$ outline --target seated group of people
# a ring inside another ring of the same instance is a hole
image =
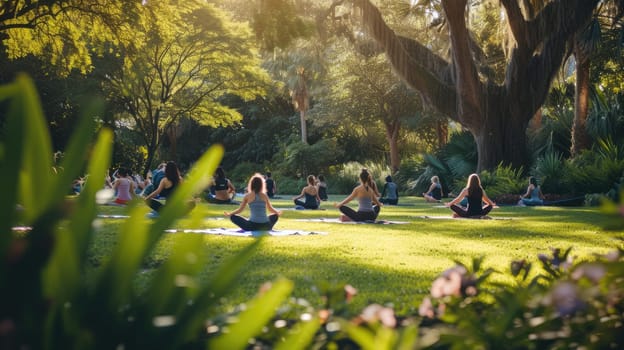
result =
[[[271,230],[282,213],[271,205],[270,198],[274,196],[277,187],[269,172],[266,177],[255,173],[249,180],[246,193],[236,210],[223,213],[235,224],[245,230]],[[359,178],[360,184],[355,187],[350,195],[340,202],[333,205],[341,211],[340,221],[376,221],[381,208],[384,204],[398,204],[398,189],[391,176],[386,177],[386,183],[381,194],[367,169],[362,169]],[[483,189],[478,174],[470,174],[466,187],[451,201],[445,204],[459,217],[478,217],[487,215],[496,204],[489,198]],[[160,211],[163,205],[158,199],[166,199],[184,181],[177,166],[173,161],[162,164],[152,172],[152,181],[141,191],[147,204],[156,212]],[[318,209],[322,200],[327,200],[326,185],[321,175],[318,180],[314,175],[308,175],[306,184],[298,196],[292,197],[295,205],[308,209]],[[220,167],[216,170],[213,184],[206,196],[207,202],[219,204],[234,204],[235,188],[230,180],[226,178],[224,170]],[[111,186],[117,193],[115,204],[125,204],[136,195],[136,183],[126,168],[120,168],[115,173],[116,178]],[[543,196],[535,178],[530,176],[527,191],[521,198],[519,205],[538,205],[543,203]],[[428,191],[422,194],[428,202],[440,202],[442,197],[442,188],[438,176],[433,176]],[[248,205],[250,210],[250,217],[246,219],[238,215]],[[358,209],[355,210],[346,205],[353,200],[358,200]],[[189,211],[195,206],[195,201],[188,201]]]
[[[454,212],[454,216],[463,217],[480,217],[485,216],[497,205],[487,195],[482,187],[478,174],[470,174],[466,187],[452,201],[444,204]],[[542,205],[544,197],[538,184],[536,178],[531,176],[529,182],[526,193],[520,196],[521,198],[517,204],[527,206]],[[442,188],[437,176],[431,177],[431,185],[428,192],[422,194],[427,202],[441,202],[442,194]]]

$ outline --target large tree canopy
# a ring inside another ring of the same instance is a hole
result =
[[[369,0],[352,0],[360,10],[367,33],[373,37],[383,46],[394,69],[409,84],[418,91],[439,111],[450,118],[459,122],[473,134],[479,152],[478,170],[492,168],[502,162],[518,166],[525,165],[528,160],[525,132],[529,121],[545,100],[551,82],[568,52],[570,41],[589,21],[600,0],[551,0],[539,11],[530,7],[530,1],[500,0],[504,16],[498,24],[507,25],[512,39],[506,62],[504,80],[501,84],[481,72],[477,60],[481,51],[474,40],[466,19],[468,0],[440,0],[447,23],[451,54],[448,60],[414,39],[396,34],[386,23],[377,7]],[[345,3],[339,0],[335,6]]]
[[[127,1],[123,0],[4,0],[0,2],[0,50],[5,51],[9,60],[32,55],[37,56],[62,75],[67,75],[73,68],[85,73],[93,68],[92,57],[122,44],[127,47],[134,45],[134,50],[143,43],[134,40],[134,32],[129,20],[136,17],[142,9],[142,2],[138,0]]]
[[[208,126],[224,126],[233,124],[243,118],[238,111],[222,103],[223,96],[234,95],[244,100],[249,100],[264,94],[269,80],[268,74],[260,68],[260,62],[248,27],[230,21],[226,15],[215,7],[200,0],[188,0],[181,3],[174,0],[146,3],[144,11],[134,24],[134,36],[145,44],[141,50],[125,52],[123,67],[117,72],[107,74],[105,78],[113,100],[118,101],[126,110],[133,128],[143,137],[147,153],[146,172],[164,135],[176,125],[181,117],[186,117]]]

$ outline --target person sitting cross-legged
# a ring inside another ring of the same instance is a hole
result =
[[[318,189],[316,185],[316,179],[314,175],[309,175],[307,178],[307,185],[302,189],[301,193],[297,196],[293,197],[294,205],[302,207],[306,209],[319,209],[320,199],[318,193]],[[305,201],[300,200],[304,196]]]
[[[247,192],[244,196],[238,208],[231,212],[224,212],[225,216],[229,217],[232,222],[245,231],[270,231],[276,223],[281,213],[272,206],[266,192],[265,180],[261,174],[254,174],[250,179],[248,185]],[[250,215],[249,219],[237,215],[244,210],[249,205]],[[267,209],[272,214],[267,216]]]
[[[372,178],[367,170],[363,169],[359,176],[361,184],[354,188],[351,194],[340,203],[335,203],[334,206],[340,210],[342,214],[340,218],[341,221],[354,221],[358,222],[367,221],[375,221],[380,211],[380,207],[384,205],[378,200],[377,192],[374,189],[372,183]],[[356,211],[346,205],[354,199],[358,199],[358,210]]]
[[[466,187],[462,190],[458,196],[450,202],[445,204],[454,212],[454,216],[463,217],[482,217],[488,214],[496,204],[487,196],[481,185],[478,174],[471,174],[468,179]],[[464,198],[467,198],[467,208],[464,208],[458,205]],[[483,206],[483,202],[485,202],[486,206]]]

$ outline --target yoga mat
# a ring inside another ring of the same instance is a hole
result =
[[[295,221],[318,222],[332,223],[347,224],[407,224],[410,222],[398,221],[381,220],[373,221],[363,221],[359,222],[351,221],[342,221],[337,218],[314,218],[310,219],[296,219]]]
[[[252,237],[256,237],[264,235],[275,236],[304,235],[326,235],[326,232],[307,231],[299,230],[282,230],[260,231],[245,231],[241,229],[233,228],[210,228],[206,229],[169,229],[164,231],[167,233],[196,233],[201,234],[224,235],[231,236]]]
[[[514,218],[506,217],[493,217],[489,216],[481,217],[453,217],[452,214],[450,215],[435,216],[431,215],[416,216],[413,218],[424,219],[458,219],[479,220],[511,220]]]

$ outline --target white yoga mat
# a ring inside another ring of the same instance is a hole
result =
[[[273,236],[305,235],[326,235],[326,232],[295,230],[282,230],[260,231],[245,231],[241,229],[233,228],[209,228],[207,229],[169,229],[164,231],[168,233],[196,233],[201,234],[224,235],[231,236],[252,237],[256,237],[264,235]]]
[[[381,220],[371,221],[362,221],[358,222],[352,221],[342,221],[338,218],[313,218],[309,219],[297,219],[294,221],[317,222],[333,223],[344,224],[407,224],[410,222],[398,221]]]

